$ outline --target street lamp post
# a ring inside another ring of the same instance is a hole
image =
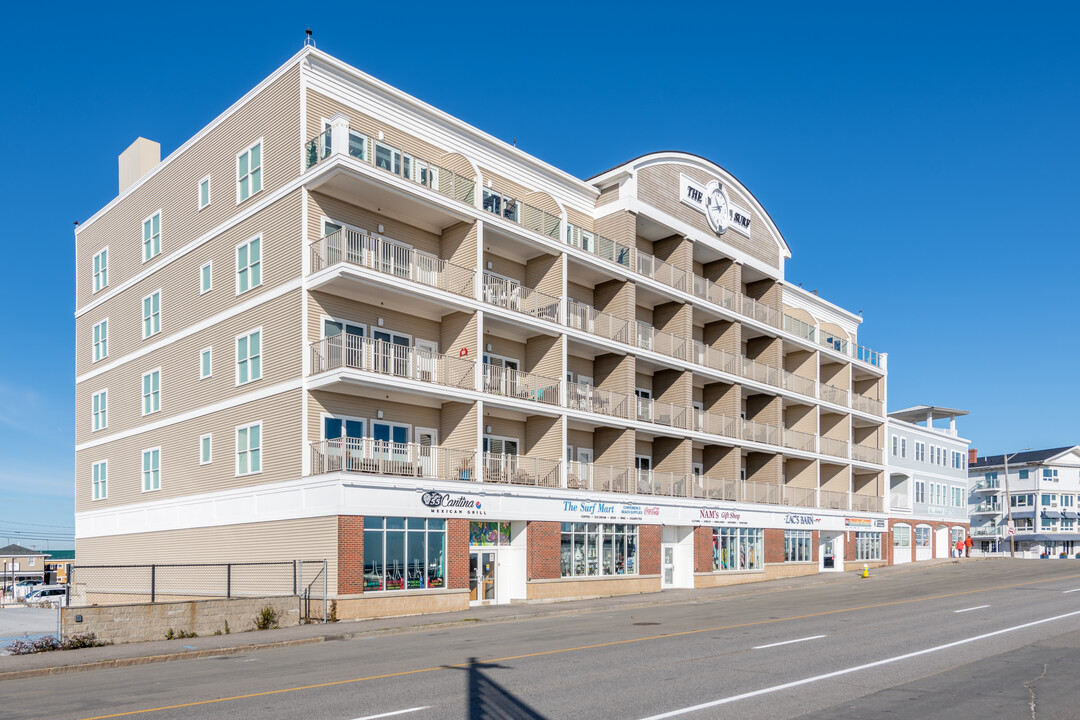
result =
[[[1009,533],[1010,545],[1010,557],[1015,558],[1015,526],[1014,528],[1011,507],[1011,500],[1008,487],[1008,461],[1020,453],[1031,449],[1030,447],[1004,456],[1004,482],[1005,502],[1007,510],[1007,532]]]

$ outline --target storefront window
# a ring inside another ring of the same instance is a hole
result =
[[[563,577],[638,574],[638,526],[634,525],[587,523],[562,523],[561,548],[561,573]]]
[[[494,546],[510,544],[510,522],[470,522],[470,538],[469,545],[474,546]]]
[[[445,554],[446,542],[445,519],[364,517],[364,591],[438,588],[445,587]]]
[[[931,547],[931,528],[928,526],[916,526],[915,531],[915,537],[916,547]]]
[[[903,525],[898,525],[893,527],[893,543],[894,547],[898,547],[905,548],[910,547],[911,539],[910,534],[911,526]]]
[[[714,528],[713,544],[714,548],[713,571],[742,570],[757,570],[763,568],[763,530],[759,528]]]
[[[856,559],[861,561],[878,560],[882,560],[881,534],[874,532],[856,532]]]
[[[807,562],[812,561],[812,532],[808,530],[787,530],[785,533],[785,562]]]

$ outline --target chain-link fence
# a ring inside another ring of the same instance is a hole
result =
[[[60,634],[59,619],[60,607],[35,607],[19,604],[6,604],[0,611],[0,655],[6,654],[9,646],[16,641],[31,643],[35,640],[48,636],[59,639]]]
[[[303,619],[322,619],[326,616],[327,578],[326,560],[308,561],[289,561],[250,563],[110,565],[76,565],[70,570],[67,603],[69,607],[151,603],[253,597],[273,597],[296,596],[301,598]]]

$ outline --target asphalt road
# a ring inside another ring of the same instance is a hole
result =
[[[538,718],[821,718],[1080,718],[1074,675],[1080,664],[1080,562],[1001,561],[981,562],[737,598],[453,628],[0,683],[0,710],[5,718],[75,718],[126,717],[168,720],[203,718],[471,718],[531,719]]]

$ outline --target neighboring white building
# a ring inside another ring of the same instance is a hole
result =
[[[1080,533],[1078,529],[1077,498],[1080,493],[1080,445],[981,457],[970,465],[970,491],[969,495],[972,535],[977,547],[984,551],[1010,551],[1008,528],[1009,506],[1015,527],[1015,553],[1019,557],[1061,556],[1076,557],[1080,546]],[[1008,462],[1008,475],[1005,471],[1006,458]]]
[[[889,481],[888,503],[893,541],[893,563],[899,563],[949,557],[958,539],[966,538],[969,526],[967,499],[967,466],[970,441],[957,436],[956,417],[968,415],[967,411],[933,406],[920,405],[888,414],[886,422],[886,462]]]

